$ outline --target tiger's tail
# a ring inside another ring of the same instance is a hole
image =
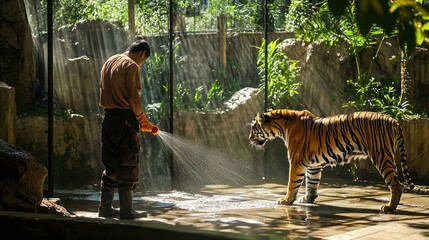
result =
[[[401,167],[405,182],[405,186],[407,187],[414,192],[421,193],[425,193],[429,194],[429,189],[423,188],[414,184],[410,175],[407,162],[407,158],[406,154],[405,147],[404,139],[402,131],[402,127],[399,127],[399,129],[397,135],[397,147],[398,145],[400,159]]]

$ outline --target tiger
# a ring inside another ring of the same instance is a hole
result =
[[[283,198],[278,199],[278,204],[289,205],[294,203],[302,183],[305,177],[306,188],[305,195],[297,200],[301,203],[313,203],[318,196],[318,189],[320,184],[323,167],[347,164],[353,160],[369,157],[383,178],[390,191],[390,200],[387,205],[381,206],[381,212],[388,213],[396,210],[405,186],[410,189],[419,192],[425,191],[415,186],[408,171],[404,139],[401,126],[399,121],[385,114],[374,112],[357,112],[326,117],[318,117],[307,110],[300,111],[287,109],[277,109],[262,113],[258,113],[252,122],[249,138],[250,144],[261,149],[267,141],[280,137],[286,145],[289,162],[289,171],[287,193]],[[395,160],[395,152],[399,148],[400,161],[405,183],[399,182]]]

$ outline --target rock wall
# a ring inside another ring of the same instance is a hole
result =
[[[9,86],[5,83],[0,81],[0,127],[0,138],[5,140],[10,144],[14,145],[16,140],[15,131],[16,112],[15,93],[15,89]]]
[[[0,50],[1,54],[0,61],[0,81],[4,82],[15,89],[16,103],[18,110],[25,110],[31,107],[35,99],[36,93],[36,86],[35,49],[32,38],[30,29],[28,23],[24,0],[5,0],[0,2]]]
[[[302,86],[299,90],[302,101],[303,109],[306,109],[319,116],[329,116],[345,112],[342,106],[344,99],[345,82],[351,74],[351,62],[346,50],[343,46],[336,46],[332,47],[325,44],[315,43],[307,43],[293,39],[285,39],[281,45],[281,50],[291,59],[299,61],[298,65],[300,68],[299,76],[297,78],[297,82],[302,82]]]
[[[348,100],[346,93],[347,86],[345,81],[357,77],[356,59],[348,53],[345,46],[330,46],[320,43],[308,43],[291,38],[283,41],[281,45],[281,50],[291,59],[298,60],[300,69],[299,75],[296,80],[302,83],[302,87],[299,89],[303,107],[308,110],[319,116],[329,116],[344,113],[348,111],[341,106]],[[375,78],[385,78],[400,79],[400,57],[397,44],[393,39],[385,39],[381,44],[379,49],[373,48],[364,49],[359,55],[360,67],[361,72],[370,72]],[[417,103],[414,110],[416,112],[429,111],[429,70],[428,61],[429,51],[425,49],[418,49],[413,57],[408,63],[410,75],[415,81],[415,88]]]
[[[81,115],[73,115],[66,116],[56,116],[54,119],[53,136],[53,154],[52,171],[51,173],[56,184],[64,182],[64,186],[75,183],[82,184],[85,182],[98,182],[101,175],[102,168],[101,163],[101,117],[85,117]],[[43,166],[48,166],[48,154],[47,141],[48,136],[46,132],[48,125],[47,116],[35,116],[27,115],[18,118],[16,124],[17,145],[31,153]]]
[[[97,114],[101,111],[98,105],[99,81],[101,68],[105,60],[112,55],[124,52],[132,41],[130,34],[115,22],[99,20],[81,22],[74,25],[68,25],[59,29],[54,33],[53,52],[55,59],[53,68],[54,82],[54,94],[57,105],[60,109],[70,109],[74,112],[82,114]],[[46,43],[43,39],[38,39],[44,47],[45,51],[45,60],[47,52]],[[45,91],[47,91],[47,84],[44,85]]]
[[[407,158],[410,171],[411,175],[414,179],[420,179],[429,180],[429,168],[428,164],[429,156],[429,146],[427,138],[429,135],[429,119],[406,118],[403,124],[403,129],[405,145],[407,153]]]
[[[43,198],[44,181],[49,171],[42,165],[28,152],[7,143],[4,140],[0,139],[0,210],[13,211],[19,210],[20,211],[35,212],[38,207],[41,203]]]
[[[429,109],[429,53],[428,49],[419,48],[416,53],[413,57],[408,64],[409,68],[410,77],[416,80],[416,97],[418,100],[417,107],[416,105],[417,110]]]

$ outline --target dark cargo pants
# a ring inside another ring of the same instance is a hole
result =
[[[101,186],[109,188],[134,189],[139,180],[139,157],[140,143],[139,138],[140,132],[139,125],[134,114],[131,110],[121,109],[105,109],[106,113],[102,123],[102,162],[105,167],[101,179]]]

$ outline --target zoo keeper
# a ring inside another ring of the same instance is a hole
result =
[[[139,159],[140,143],[139,139],[140,131],[150,132],[155,135],[159,132],[159,128],[148,121],[141,102],[140,95],[142,87],[140,69],[150,55],[150,46],[145,40],[139,40],[132,43],[124,53],[111,56],[104,64],[101,70],[99,105],[104,108],[105,114],[102,123],[102,162],[105,168],[101,177],[101,196],[98,213],[99,217],[110,218],[119,216],[120,219],[134,219],[148,216],[145,211],[136,211],[133,207],[133,198],[134,190],[139,180]],[[115,189],[118,189],[120,208],[119,210],[113,208],[112,204]]]

